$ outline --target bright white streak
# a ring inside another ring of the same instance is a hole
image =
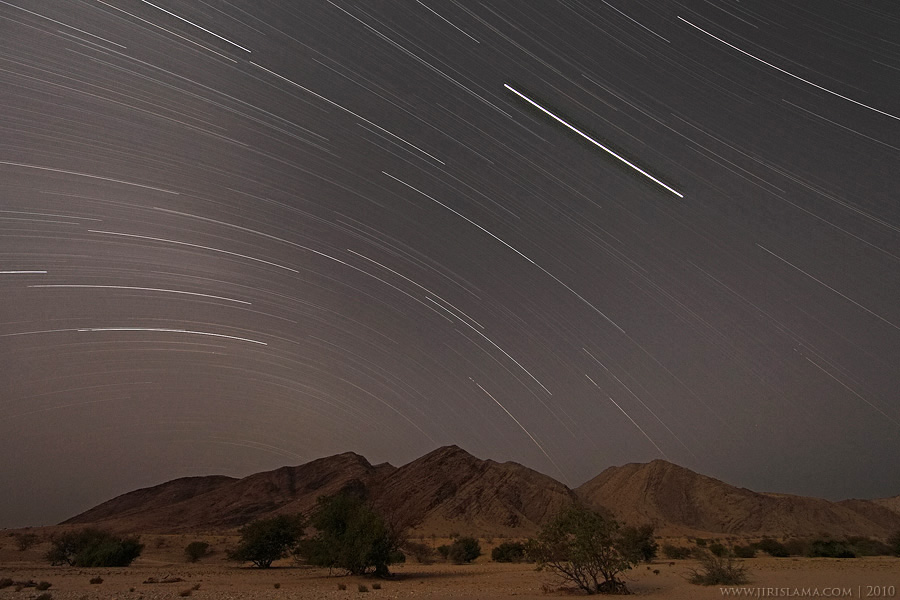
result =
[[[339,104],[305,87],[254,62],[248,61],[253,65],[314,96],[360,119],[399,140],[441,164],[445,165],[446,163],[397,135]]]
[[[418,189],[386,172],[382,171],[382,173],[435,202],[470,223],[511,250],[543,272],[565,288],[598,314],[629,339],[633,341],[631,337],[617,324],[580,294],[557,277],[515,248],[477,223],[445,204]]]
[[[40,14],[6,2],[2,0],[0,0],[1,3],[11,7],[16,8],[32,15],[40,17],[57,24],[80,32],[108,43],[125,49],[126,47],[106,39],[62,22],[53,19]]]
[[[848,386],[834,375],[812,360],[808,357],[803,357],[809,362],[815,366],[828,376],[833,379],[842,386],[883,416],[895,424],[900,425],[898,421],[867,400],[867,399]]]
[[[432,9],[419,0],[416,0],[419,4],[437,16],[448,24],[456,29],[468,37],[475,42],[481,44],[478,40],[466,32]]]
[[[214,333],[190,330],[161,328],[122,327],[108,327],[106,328],[85,328],[77,329],[78,332],[112,332],[123,331],[132,332],[136,331],[143,332],[154,332],[177,333],[206,336],[222,338],[243,341],[266,346],[267,343],[247,338]]]
[[[473,322],[481,328],[484,329],[482,325],[463,311],[442,297],[431,290],[421,285],[409,278],[379,262],[374,260],[351,249],[346,250],[353,254],[371,262],[400,277],[439,299],[446,304]],[[444,309],[438,302],[426,296],[425,298]],[[459,318],[457,314],[451,313],[454,317]]]
[[[832,287],[800,268],[769,250],[759,244],[755,244],[760,248],[818,283],[828,289],[837,294],[846,300],[852,303],[878,319],[896,329],[900,329],[900,327],[869,309]]]
[[[678,19],[700,31],[705,34],[739,52],[778,71],[823,91],[868,109],[896,120],[900,120],[900,117],[894,115],[878,109],[853,99],[833,91],[787,71],[773,64],[759,58],[743,50],[720,38],[679,16]]]
[[[250,50],[231,41],[226,38],[200,26],[174,13],[156,5],[146,0],[141,0],[142,2],[170,15],[203,31],[251,54]]]
[[[89,230],[90,233],[97,233],[102,234],[136,238],[180,245],[218,252],[266,264],[290,271],[296,273],[300,271],[279,264],[230,251],[179,241],[140,235],[96,230]]]
[[[96,0],[100,3],[128,15],[151,26],[164,31],[169,34],[184,40],[192,44],[228,60],[236,63],[237,61],[225,55],[186,37],[176,33],[159,25],[130,13],[101,0]]]
[[[489,397],[513,420],[541,451],[561,474],[568,485],[568,481],[563,472],[538,441],[534,437],[519,421],[513,414],[509,411],[489,392],[478,383],[473,381],[477,387],[478,387]]]
[[[178,192],[141,184],[105,177],[78,172],[21,163],[6,161],[0,161],[0,164],[36,169],[66,174],[119,183],[166,193],[176,195],[180,195]]]
[[[76,284],[48,284],[44,285],[30,285],[29,288],[80,288],[103,289],[115,289],[145,291],[160,292],[189,295],[222,300],[250,305],[251,302],[224,297],[200,293],[177,290],[131,286],[101,285]]]
[[[508,84],[504,84],[505,88],[511,91],[558,122],[565,126],[585,139],[641,174],[680,198],[685,198],[682,194],[645,171],[625,158],[605,146],[596,140],[537,103],[512,87]]]
[[[45,270],[11,270],[7,271],[0,271],[0,274],[45,274],[48,272]]]
[[[689,452],[696,457],[696,456],[660,418],[655,412],[618,377],[611,371],[589,351],[585,348],[582,348],[591,358],[607,371],[608,374],[613,378],[647,410],[679,443],[683,447]]]
[[[519,362],[484,334],[465,321],[461,320],[462,324],[463,323],[501,352],[509,359],[513,362],[533,380],[549,395],[552,396],[552,393],[533,375]]]
[[[661,454],[667,460],[669,459],[662,450],[638,424],[628,414],[624,409],[609,396],[608,398],[628,419]],[[600,387],[589,375],[585,374],[589,381],[597,388],[602,391]]]

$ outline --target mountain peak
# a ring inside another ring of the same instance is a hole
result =
[[[619,520],[632,525],[653,524],[662,535],[699,535],[714,533],[749,536],[784,535],[810,536],[826,530],[834,535],[862,535],[882,538],[900,528],[900,496],[873,501],[851,500],[835,503],[821,499],[781,494],[764,494],[736,487],[662,459],[611,467],[573,491],[555,479],[517,463],[478,459],[455,444],[439,448],[398,468],[384,462],[374,467],[366,458],[352,451],[320,458],[301,465],[280,468],[237,479],[219,476],[181,478],[119,496],[75,517],[65,523],[100,523],[115,530],[137,532],[183,532],[201,529],[230,529],[262,517],[310,512],[319,498],[350,490],[360,491],[386,516],[422,532],[446,534],[453,530],[475,535],[531,535],[577,498],[593,508],[609,511]]]

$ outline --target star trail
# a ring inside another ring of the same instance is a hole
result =
[[[900,144],[900,10],[892,3],[819,2],[553,1],[145,0],[0,0],[0,433],[1,527],[52,524],[118,494],[185,475],[243,475],[350,450],[399,465],[444,444],[458,444],[479,457],[521,462],[575,486],[612,465],[663,458],[747,488],[834,498],[891,496],[900,493]]]

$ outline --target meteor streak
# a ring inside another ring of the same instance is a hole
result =
[[[680,198],[685,197],[681,193],[656,178],[628,160],[577,128],[515,89],[508,84],[504,84],[504,87],[552,118],[620,161],[652,181]]]

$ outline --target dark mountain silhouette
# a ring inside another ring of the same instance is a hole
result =
[[[775,535],[815,536],[826,533],[834,536],[861,535],[882,537],[890,531],[900,529],[900,515],[871,501],[860,500],[837,503],[822,499],[783,494],[761,493],[733,486],[663,460],[655,460],[645,464],[635,463],[607,469],[575,490],[577,494],[587,505],[609,509],[619,519],[632,523],[652,523],[659,531],[677,534],[708,532],[749,536]]]
[[[349,487],[366,488],[375,480],[394,470],[390,464],[372,466],[363,456],[349,452],[312,461],[300,466],[282,468],[237,479],[213,476],[176,480],[120,496],[68,520],[62,524],[74,524],[103,522],[116,529],[130,529],[140,531],[180,531],[204,529],[224,529],[236,527],[260,517],[283,513],[305,512],[312,508],[319,496],[335,494]],[[142,508],[136,505],[140,498],[148,498],[149,502]]]
[[[372,494],[375,504],[385,512],[395,514],[427,531],[445,533],[453,529],[491,534],[503,533],[511,529],[534,532],[558,511],[575,499],[574,493],[561,483],[552,478],[513,462],[498,463],[492,460],[480,460],[456,446],[447,446],[434,451],[394,471],[373,487]]]
[[[513,462],[500,463],[475,457],[455,445],[438,449],[399,468],[386,464],[372,466],[364,457],[350,452],[236,479],[219,476],[182,478],[119,496],[62,523],[66,525],[93,523],[119,530],[165,532],[232,529],[259,517],[310,511],[319,497],[350,489],[363,495],[392,522],[415,528],[420,533],[446,535],[451,531],[488,535],[530,536],[565,506],[576,501],[612,512],[618,519],[630,524],[653,524],[662,535],[722,534],[747,537],[772,536],[864,535],[883,538],[900,529],[900,497],[875,500],[847,500],[839,502],[784,494],[761,493],[739,488],[662,460],[611,467],[573,491],[550,477]]]

